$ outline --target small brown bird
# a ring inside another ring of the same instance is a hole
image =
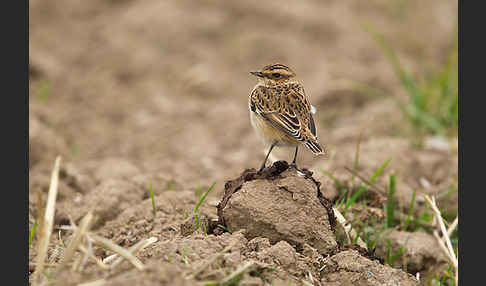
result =
[[[278,63],[266,66],[261,70],[249,72],[253,75],[257,76],[258,82],[250,93],[249,100],[250,118],[253,127],[265,144],[271,146],[261,166],[260,171],[264,169],[267,160],[274,146],[295,146],[295,154],[291,166],[297,168],[296,163],[296,159],[299,145],[303,144],[312,151],[316,155],[327,153],[326,149],[321,147],[317,140],[315,125],[312,114],[315,109],[309,102],[305,94],[303,86],[297,81],[295,72],[287,66]]]

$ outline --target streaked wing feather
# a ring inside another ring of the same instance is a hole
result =
[[[300,124],[296,129],[295,125],[289,123],[288,119],[284,119],[286,118],[280,114],[274,113],[260,113],[261,116],[266,120],[273,126],[278,129],[290,136],[300,141],[304,140],[300,131]]]
[[[296,140],[303,141],[307,139],[305,134],[306,124],[314,137],[315,135],[315,126],[309,109],[310,105],[307,101],[304,94],[299,93],[300,90],[291,90],[285,95],[273,94],[263,87],[259,87],[254,90],[251,99],[251,107],[256,106],[256,113],[261,116],[273,126]],[[297,111],[293,106],[298,107]],[[273,104],[269,104],[270,100]]]
[[[310,114],[309,119],[309,128],[311,132],[314,136],[316,136],[316,132],[315,125],[312,114]]]

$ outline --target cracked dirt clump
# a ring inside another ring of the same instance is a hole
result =
[[[338,247],[333,229],[334,214],[328,204],[322,202],[327,200],[320,194],[319,183],[312,178],[312,173],[306,170],[298,171],[294,168],[288,168],[287,162],[277,161],[270,167],[266,169],[261,173],[257,173],[251,170],[246,170],[241,177],[226,184],[226,191],[218,211],[221,220],[231,232],[246,228],[246,235],[249,240],[258,236],[268,238],[270,243],[274,244],[282,240],[297,248],[301,250],[304,244],[308,244],[315,248],[323,255],[335,253]]]

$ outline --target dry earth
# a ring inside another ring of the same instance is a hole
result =
[[[52,169],[57,155],[62,156],[59,191],[56,204],[55,229],[49,247],[49,263],[56,263],[63,256],[57,226],[69,224],[71,218],[76,224],[91,209],[96,215],[92,231],[126,248],[143,239],[155,237],[159,240],[136,255],[147,267],[143,273],[124,261],[116,273],[108,273],[89,262],[82,273],[65,270],[51,280],[59,285],[71,285],[103,278],[107,285],[191,285],[223,278],[248,261],[255,261],[239,285],[287,285],[305,280],[318,285],[393,285],[393,279],[399,279],[399,285],[418,285],[412,276],[401,270],[388,267],[354,250],[328,252],[315,250],[316,244],[302,242],[298,246],[267,233],[261,228],[205,235],[200,230],[184,237],[179,229],[198,201],[197,190],[205,190],[216,180],[215,188],[199,211],[210,219],[217,219],[217,204],[223,196],[225,182],[238,177],[246,169],[259,166],[264,155],[263,146],[251,129],[247,106],[247,95],[256,81],[247,72],[273,62],[286,63],[296,70],[318,112],[315,117],[319,139],[329,147],[331,155],[327,161],[304,150],[298,154],[299,167],[311,170],[325,197],[333,201],[338,194],[331,180],[320,171],[327,170],[339,179],[350,182],[352,176],[344,167],[352,167],[357,144],[360,139],[359,173],[368,178],[389,156],[393,159],[376,185],[384,186],[391,171],[397,174],[397,199],[401,207],[407,208],[414,188],[418,189],[417,202],[423,206],[423,194],[442,195],[458,180],[457,139],[446,141],[445,147],[431,140],[420,149],[413,145],[414,133],[400,107],[406,97],[390,64],[362,25],[370,24],[392,44],[405,67],[416,73],[438,66],[447,56],[457,18],[457,2],[440,0],[422,1],[292,1],[180,1],[77,1],[31,0],[29,11],[30,90],[29,107],[29,230],[37,216],[38,193],[47,194]],[[409,272],[424,271],[430,263],[444,261],[439,252],[417,247],[425,256],[409,253]],[[231,244],[232,248],[197,277],[187,280],[186,276]],[[457,210],[457,191],[439,202],[441,208]],[[291,160],[292,150],[275,150],[273,160]],[[151,183],[155,194],[156,218],[153,217],[149,189]],[[36,238],[29,253],[29,263],[36,262]],[[416,244],[429,243],[430,236],[410,238]],[[97,258],[104,258],[113,253],[95,248]],[[68,244],[71,231],[60,231],[61,237]],[[363,85],[378,90],[371,95],[363,90]],[[296,181],[279,183],[295,188]],[[393,233],[397,237],[396,248],[404,235]]]

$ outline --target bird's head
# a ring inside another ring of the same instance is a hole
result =
[[[296,75],[294,71],[287,66],[282,64],[276,63],[277,64],[268,65],[260,70],[256,71],[251,71],[250,74],[257,76],[258,80],[264,84],[273,86],[286,83],[291,82],[296,80]]]

